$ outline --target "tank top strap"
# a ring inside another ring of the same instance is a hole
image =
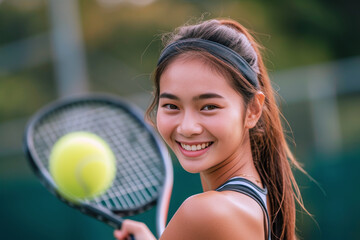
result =
[[[266,225],[265,229],[267,229],[267,240],[271,240],[271,232],[269,215],[267,209],[267,188],[261,188],[252,182],[244,178],[240,177],[234,177],[226,182],[215,190],[218,191],[235,191],[246,195],[250,197],[256,201],[260,206],[261,207],[266,218]]]

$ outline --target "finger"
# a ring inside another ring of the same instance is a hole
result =
[[[122,224],[122,230],[124,234],[124,231],[127,235],[128,236],[132,235],[136,240],[155,240],[155,238],[151,231],[148,228],[145,223],[131,220],[126,219],[128,220],[124,220]]]
[[[127,219],[123,221],[122,227],[122,231],[128,234],[130,233],[131,234],[140,233],[138,232],[146,231],[148,229],[146,225],[144,223],[131,220]]]
[[[114,237],[119,240],[126,240],[129,234],[122,230],[114,230]]]

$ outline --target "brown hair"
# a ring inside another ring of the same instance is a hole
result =
[[[292,240],[296,239],[295,228],[296,217],[295,208],[295,198],[300,205],[304,209],[300,192],[290,166],[294,166],[304,172],[304,171],[294,157],[286,141],[281,122],[282,116],[276,103],[274,94],[268,74],[260,54],[260,45],[256,42],[247,29],[235,21],[226,19],[227,20],[208,20],[195,25],[189,25],[178,28],[171,34],[165,35],[163,40],[166,45],[178,40],[192,38],[199,38],[213,41],[224,45],[234,50],[247,61],[252,68],[258,75],[259,89],[257,89],[246,80],[237,69],[210,54],[203,51],[198,51],[184,52],[174,56],[160,64],[156,69],[154,73],[154,78],[155,90],[153,102],[148,109],[146,114],[148,119],[154,121],[159,99],[159,87],[161,75],[169,64],[179,55],[186,55],[204,60],[231,81],[232,86],[243,96],[246,104],[251,101],[255,93],[259,90],[266,96],[262,114],[258,122],[254,128],[250,129],[250,138],[253,158],[256,168],[260,175],[263,182],[267,187],[269,194],[272,239],[285,239]]]

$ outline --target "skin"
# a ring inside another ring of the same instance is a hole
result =
[[[169,65],[160,78],[160,97],[157,115],[157,127],[160,134],[176,155],[180,163],[185,170],[192,173],[200,173],[201,180],[204,192],[188,198],[180,207],[168,224],[161,238],[166,240],[187,239],[265,239],[264,216],[260,207],[254,200],[245,195],[231,191],[218,192],[214,190],[232,177],[246,175],[248,179],[261,187],[255,180],[261,180],[253,162],[249,136],[249,129],[255,126],[261,115],[264,98],[262,93],[258,92],[246,108],[241,94],[234,90],[227,79],[198,59],[184,59],[180,57]],[[117,239],[126,239],[129,233],[133,234],[137,240],[156,239],[144,224],[132,221],[126,220],[121,230],[117,230],[113,233]]]

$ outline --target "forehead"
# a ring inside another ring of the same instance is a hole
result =
[[[169,91],[185,91],[182,93],[187,94],[202,92],[217,92],[230,93],[234,94],[239,95],[237,91],[234,89],[230,83],[230,80],[218,71],[213,66],[202,59],[196,58],[179,57],[171,62],[164,71],[160,78],[160,92]]]

